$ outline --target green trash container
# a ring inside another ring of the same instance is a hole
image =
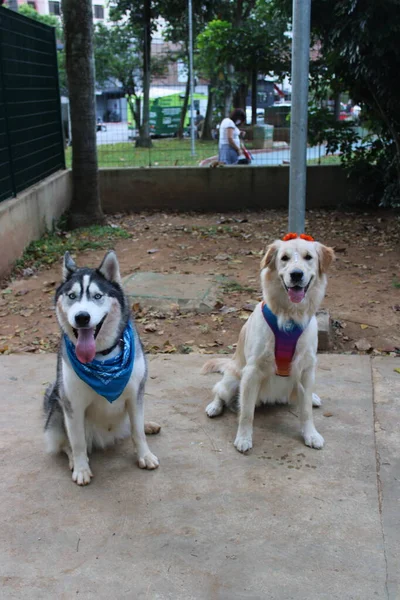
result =
[[[264,124],[258,124],[253,127],[253,145],[255,149],[259,149],[268,148],[272,147],[273,143],[273,136],[274,128],[272,125]]]

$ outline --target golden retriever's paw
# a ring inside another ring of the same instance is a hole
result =
[[[208,417],[212,418],[219,415],[223,412],[223,403],[218,399],[219,400],[215,400],[209,404],[208,405],[205,410],[205,411],[208,416]]]
[[[139,458],[138,463],[139,468],[144,469],[153,470],[159,467],[159,461],[157,457],[153,454],[150,452],[144,456]]]
[[[324,439],[317,431],[314,427],[306,427],[303,433],[304,441],[307,446],[317,449],[321,449],[324,445]]]
[[[88,464],[82,466],[79,468],[74,468],[72,475],[72,480],[80,486],[88,485],[90,482],[93,475]]]
[[[320,407],[322,404],[322,402],[320,398],[317,394],[313,393],[312,396],[312,403],[313,407]]]
[[[251,449],[252,447],[252,437],[250,436],[243,436],[237,435],[234,444],[235,447],[239,452],[244,453]]]

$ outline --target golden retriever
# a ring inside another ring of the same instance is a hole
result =
[[[239,426],[234,444],[238,451],[243,453],[252,448],[253,423],[255,407],[262,403],[286,403],[292,397],[297,397],[300,407],[301,432],[306,446],[321,449],[325,442],[314,426],[312,405],[320,406],[320,399],[313,391],[317,358],[318,331],[316,313],[324,297],[327,281],[326,272],[334,257],[334,250],[314,241],[310,236],[298,236],[289,233],[282,241],[278,240],[271,244],[261,262],[261,282],[264,302],[259,303],[241,330],[236,351],[232,359],[213,358],[204,365],[202,373],[221,372],[223,377],[214,388],[215,398],[206,408],[207,415],[211,418],[222,413],[225,405],[230,406],[239,389]],[[280,346],[293,331],[299,331],[297,342],[289,348]],[[267,308],[275,323],[276,337],[264,312]],[[282,359],[282,351],[287,353]]]

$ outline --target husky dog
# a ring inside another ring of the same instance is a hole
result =
[[[62,335],[58,356],[56,381],[45,392],[44,406],[46,419],[44,432],[49,453],[65,452],[68,457],[73,481],[80,485],[89,484],[92,476],[88,456],[93,447],[105,448],[130,434],[137,450],[139,468],[155,469],[160,465],[157,457],[151,453],[144,433],[159,433],[160,427],[154,423],[144,424],[144,391],[147,374],[147,366],[141,342],[130,316],[130,310],[122,289],[118,262],[115,252],[109,251],[98,269],[78,268],[67,251],[63,263],[63,281],[55,293],[56,312]]]

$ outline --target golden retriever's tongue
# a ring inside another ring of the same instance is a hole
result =
[[[78,360],[82,363],[87,363],[91,362],[94,358],[96,353],[96,347],[94,335],[94,328],[82,328],[77,330],[78,332],[78,337],[75,350]]]
[[[288,291],[289,298],[291,302],[295,303],[299,303],[303,300],[305,296],[305,292],[304,288],[289,288]]]

